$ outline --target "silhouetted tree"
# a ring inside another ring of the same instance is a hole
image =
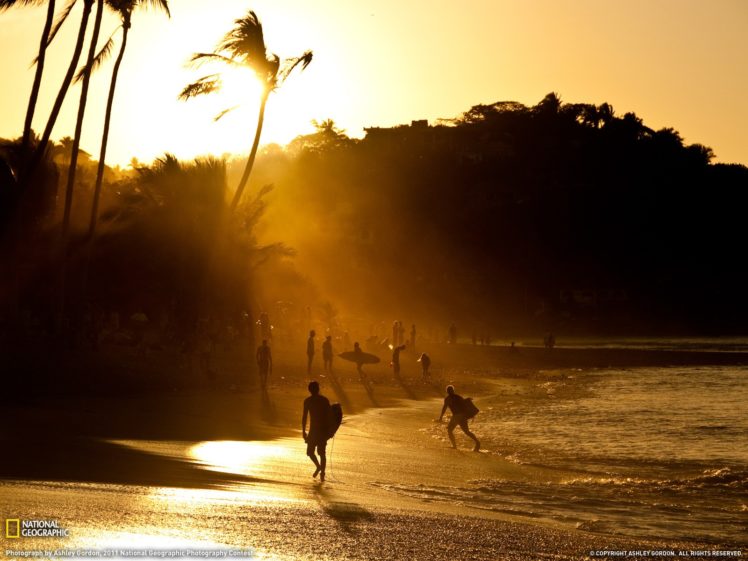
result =
[[[83,9],[77,37],[72,57],[67,71],[64,77],[50,114],[40,140],[31,158],[29,166],[28,173],[32,174],[43,155],[51,136],[52,132],[70,85],[72,82],[80,57],[82,50],[89,18],[95,0],[83,0]],[[66,15],[72,8],[73,4],[71,1],[66,9]],[[50,38],[54,36],[57,28],[50,33]]]
[[[127,40],[131,24],[132,13],[137,7],[149,5],[162,10],[170,17],[170,13],[167,0],[108,0],[107,4],[118,13],[122,23],[122,40],[117,58],[112,72],[106,108],[94,190],[88,234],[89,241],[94,237],[98,212],[99,200],[103,179],[110,126],[116,85],[119,71],[127,45]]]
[[[241,198],[255,161],[263,125],[266,104],[270,94],[282,85],[292,71],[297,67],[306,68],[312,59],[312,51],[307,51],[299,57],[285,59],[282,64],[277,54],[269,53],[265,44],[262,26],[255,12],[250,11],[246,16],[235,21],[235,26],[223,39],[213,53],[196,53],[191,59],[191,63],[200,63],[208,61],[220,61],[231,65],[250,68],[262,83],[262,90],[259,108],[258,119],[253,142],[245,168],[231,203],[231,211],[236,208]],[[203,77],[185,87],[179,95],[180,99],[185,100],[200,95],[214,92],[220,88],[220,81],[218,75],[213,74]],[[217,118],[221,118],[228,111],[223,111]]]
[[[55,5],[55,0],[47,0],[47,13],[40,41],[39,51],[36,60],[36,69],[28,104],[24,125],[22,140],[22,145],[24,149],[28,148],[30,140],[32,123],[36,105],[45,63],[47,46],[54,19]],[[44,0],[0,0],[0,13],[4,10],[18,5],[25,6],[42,4]]]

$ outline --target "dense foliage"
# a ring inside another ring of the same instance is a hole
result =
[[[553,93],[532,108],[511,101],[475,106],[457,119],[430,126],[423,121],[392,128],[371,128],[362,141],[351,141],[329,121],[319,125],[317,133],[295,140],[287,151],[267,150],[255,181],[275,181],[278,188],[269,216],[271,234],[280,235],[299,251],[299,260],[319,283],[353,309],[479,321],[509,329],[561,329],[688,332],[744,329],[748,303],[742,218],[748,202],[748,169],[739,165],[711,164],[712,150],[699,144],[686,145],[674,129],[651,130],[633,112],[617,117],[610,105],[564,104]]]

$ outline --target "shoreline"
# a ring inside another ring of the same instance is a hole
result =
[[[253,383],[229,392],[220,375],[217,387],[189,387],[176,391],[158,391],[151,395],[49,395],[2,408],[0,437],[4,450],[13,450],[0,467],[0,495],[22,506],[21,489],[36,489],[37,482],[57,481],[53,489],[67,489],[67,501],[87,500],[81,490],[101,486],[127,490],[134,487],[184,489],[187,493],[232,492],[240,496],[260,490],[279,497],[289,493],[302,516],[316,516],[320,511],[346,536],[349,530],[368,535],[371,526],[397,533],[402,525],[414,531],[424,523],[434,524],[469,550],[471,546],[449,528],[464,527],[467,532],[510,533],[512,538],[491,539],[473,552],[472,558],[534,559],[535,552],[558,559],[585,559],[587,549],[716,549],[718,545],[619,536],[572,529],[548,519],[534,519],[437,500],[439,490],[470,473],[470,479],[522,480],[532,485],[543,469],[528,465],[514,465],[498,455],[448,450],[443,428],[427,424],[437,415],[444,383],[456,383],[462,395],[491,396],[494,407],[515,399],[535,399],[540,383],[562,379],[569,368],[604,368],[603,363],[613,361],[613,367],[680,365],[687,358],[697,357],[697,364],[743,364],[746,357],[714,353],[596,349],[582,350],[522,348],[511,355],[502,347],[457,346],[437,348],[433,383],[421,384],[412,353],[404,359],[403,377],[398,383],[384,364],[368,370],[377,404],[360,388],[353,365],[338,363],[338,386],[332,388],[327,376],[317,375],[331,401],[342,400],[337,387],[348,402],[344,427],[334,449],[335,473],[342,481],[330,481],[322,488],[307,477],[310,464],[304,456],[299,434],[300,404],[306,394],[306,374],[294,364],[279,362],[267,402]],[[270,463],[256,472],[210,467],[210,460],[195,461],[185,450],[202,442],[234,443],[287,450],[282,463]],[[410,552],[422,542],[415,536],[401,535],[403,546]],[[41,495],[52,497],[58,492],[42,486]],[[265,523],[269,531],[274,504],[270,505]],[[282,546],[293,552],[298,545],[287,539]],[[376,536],[368,547],[382,547],[382,538]],[[174,453],[172,443],[181,443],[187,448]],[[319,498],[323,488],[330,492],[326,499]],[[458,431],[458,446],[467,446]],[[368,558],[361,554],[341,558]],[[8,429],[15,424],[16,434]]]

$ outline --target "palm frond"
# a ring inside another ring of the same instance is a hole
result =
[[[75,5],[77,0],[69,0],[65,7],[61,10],[57,16],[49,35],[47,41],[47,46],[49,46],[55,37],[61,27],[71,12]]]
[[[226,115],[227,114],[232,111],[239,107],[238,105],[231,107],[223,110],[213,118],[214,122],[216,122]]]
[[[312,51],[307,51],[299,57],[290,58],[285,60],[281,69],[278,74],[278,79],[277,81],[279,85],[283,83],[294,69],[300,66],[302,71],[311,63],[313,56]]]
[[[0,0],[0,12],[14,7],[18,5],[23,6],[35,6],[43,4],[43,0]]]
[[[237,58],[243,61],[250,66],[266,59],[266,50],[262,25],[254,11],[249,11],[246,16],[235,21],[235,27],[228,33],[224,37],[217,47],[217,52],[225,51],[233,58]]]
[[[168,0],[138,0],[137,3],[141,5],[146,5],[146,7],[151,7],[151,8],[164,11],[170,19],[171,15],[170,10],[168,4]]]
[[[229,57],[227,57],[218,53],[194,53],[189,60],[187,64],[197,68],[208,62],[214,61],[218,61],[235,66],[241,66],[241,63]]]
[[[95,72],[110,56],[114,45],[114,34],[118,30],[115,30],[95,56],[91,63],[90,72],[91,73]],[[78,72],[74,79],[74,83],[77,83],[84,78],[88,65],[84,65]]]
[[[179,100],[184,101],[197,96],[212,93],[219,90],[221,86],[221,82],[218,74],[212,74],[201,78],[185,87],[178,96]]]

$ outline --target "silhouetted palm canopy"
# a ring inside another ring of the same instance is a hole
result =
[[[265,106],[269,94],[280,86],[294,69],[300,66],[302,70],[308,66],[312,59],[312,51],[307,51],[300,56],[286,59],[282,62],[278,55],[267,52],[262,25],[254,11],[249,11],[246,16],[235,21],[234,27],[217,46],[213,53],[195,53],[189,62],[196,64],[212,61],[222,62],[237,67],[245,67],[251,69],[261,81],[263,89],[254,141],[242,178],[237,189],[231,207],[235,208],[240,199],[253,165],[256,154],[263,123]],[[221,88],[220,75],[211,73],[186,86],[179,95],[179,99],[186,100],[199,95],[216,92]],[[216,118],[217,121],[232,109],[221,111]]]

